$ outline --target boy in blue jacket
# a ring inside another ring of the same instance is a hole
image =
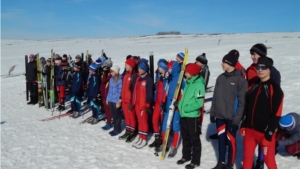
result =
[[[91,64],[89,67],[89,75],[90,75],[87,83],[88,87],[88,89],[87,94],[89,103],[92,109],[93,114],[93,118],[88,122],[95,125],[98,121],[99,115],[99,104],[97,100],[97,96],[99,88],[99,78],[96,74],[97,66],[96,64]]]
[[[75,118],[79,117],[81,114],[80,115],[81,105],[81,98],[83,90],[82,78],[81,65],[79,62],[76,62],[74,65],[74,69],[73,67],[74,72],[72,76],[71,96],[70,100],[71,102],[71,107],[73,111],[72,113],[73,113],[72,117]]]

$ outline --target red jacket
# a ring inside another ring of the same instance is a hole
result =
[[[239,61],[235,64],[237,65],[234,67],[238,70],[241,70],[242,71],[242,75],[245,79],[246,77],[246,71],[244,67],[243,67]]]
[[[122,89],[120,98],[121,98],[123,103],[130,103],[132,98],[132,96],[134,89],[135,84],[137,76],[138,75],[134,72],[130,71],[131,72],[126,72],[126,73],[123,77],[122,85]]]
[[[142,110],[146,108],[151,106],[153,101],[153,81],[151,77],[150,77],[148,73],[143,74],[145,75],[140,75],[136,81],[135,88],[133,95],[132,101],[133,105],[139,105],[140,109]]]
[[[100,90],[101,96],[101,97],[106,99],[108,93],[109,85],[109,81],[112,76],[109,72],[105,71],[104,71],[101,77],[101,82],[99,90]]]

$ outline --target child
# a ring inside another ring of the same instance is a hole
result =
[[[149,145],[149,147],[160,147],[162,140],[160,133],[160,123],[162,122],[163,112],[162,107],[162,103],[165,102],[166,92],[166,88],[168,72],[168,63],[166,60],[162,59],[161,58],[158,62],[158,67],[157,72],[158,70],[159,75],[157,75],[158,78],[156,82],[156,89],[154,99],[155,97],[155,102],[153,114],[152,119],[154,133],[155,138],[154,142]]]
[[[132,101],[132,104],[135,105],[135,111],[138,121],[138,133],[139,137],[137,141],[133,144],[133,147],[135,147],[138,149],[140,149],[147,145],[147,141],[148,125],[148,114],[151,113],[151,108],[153,100],[153,81],[149,74],[147,73],[148,71],[148,67],[144,62],[140,62],[139,67],[139,76],[136,82]],[[137,124],[134,124],[133,128],[135,128]]]
[[[65,91],[67,83],[65,78],[64,77],[64,72],[62,64],[62,58],[59,56],[57,56],[57,58],[55,60],[56,65],[55,70],[55,83],[58,96],[58,101],[59,105],[57,109],[61,111],[64,110],[65,110],[64,100],[65,98]]]
[[[97,100],[97,96],[99,88],[99,79],[96,75],[97,66],[95,64],[91,64],[89,67],[89,76],[90,74],[88,81],[87,86],[88,84],[88,90],[87,92],[88,100],[92,109],[93,114],[93,118],[89,121],[89,123],[94,124],[98,123],[99,117],[99,104]]]
[[[76,118],[80,116],[81,104],[83,90],[82,81],[83,81],[81,69],[81,63],[77,62],[74,65],[73,69],[74,71],[72,78],[71,96],[70,100],[71,102],[72,116],[74,118]]]
[[[240,75],[242,74],[241,70],[234,69],[238,60],[238,51],[234,52],[230,52],[223,57],[222,62],[222,67],[225,72],[218,76],[215,86],[210,114],[210,119],[212,123],[216,123],[216,125],[218,136],[218,147],[219,152],[218,163],[213,169],[229,169],[233,168],[233,166],[236,154],[236,143],[235,139],[239,124],[240,124],[243,113],[245,101],[245,96],[247,89],[247,81]],[[228,144],[228,161],[226,166],[225,160],[226,150],[226,144]]]
[[[120,69],[117,65],[113,65],[110,70],[112,76],[109,81],[109,86],[108,93],[106,101],[108,105],[113,119],[113,123],[114,129],[110,132],[108,133],[112,136],[115,136],[119,134],[121,131],[121,120],[122,122],[121,110],[120,106],[121,102],[119,99],[121,94],[122,86],[122,78],[120,74],[119,73]]]
[[[186,85],[184,89],[182,97],[178,104],[178,108],[180,113],[181,118],[180,121],[181,125],[182,143],[183,147],[182,152],[182,158],[176,163],[179,165],[191,160],[191,163],[185,166],[186,169],[192,169],[200,165],[201,152],[200,129],[198,126],[198,123],[200,114],[199,109],[203,106],[204,102],[205,92],[205,83],[203,77],[198,75],[201,68],[198,64],[193,63],[186,66],[185,74],[186,80]]]
[[[131,104],[132,97],[136,80],[138,76],[136,72],[135,71],[136,63],[134,59],[130,58],[126,60],[125,65],[125,70],[126,72],[123,77],[122,86],[122,90],[120,98],[122,102],[122,108],[124,115],[126,128],[126,132],[121,136],[118,138],[121,140],[126,140],[126,142],[132,142],[135,138],[136,137],[134,124],[136,123],[135,114],[133,107]]]

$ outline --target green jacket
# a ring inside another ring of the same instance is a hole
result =
[[[198,76],[194,76],[186,81],[186,86],[185,86],[181,100],[179,102],[178,107],[180,114],[181,117],[186,117],[190,118],[199,117],[200,115],[200,108],[203,106],[205,97],[205,82],[203,78]]]

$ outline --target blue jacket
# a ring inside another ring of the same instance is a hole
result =
[[[289,113],[289,115],[293,116],[295,124],[294,129],[293,129],[289,131],[285,131],[285,134],[288,136],[284,139],[282,139],[278,141],[278,144],[281,146],[291,145],[299,141],[300,139],[300,115],[294,112],[290,112],[292,113]]]
[[[109,81],[109,85],[108,94],[106,100],[109,102],[118,103],[118,102],[120,98],[122,87],[122,76],[120,75],[117,82],[115,84],[114,81],[114,77],[111,77]]]
[[[80,71],[76,72],[74,72],[72,76],[72,88],[71,92],[74,93],[76,93],[80,91],[82,84],[82,72]]]
[[[95,73],[94,75],[90,75],[88,81],[88,97],[96,98],[99,90],[99,78]]]
[[[172,72],[170,73],[169,86],[167,97],[167,106],[169,101],[170,102],[171,102],[173,98],[176,88],[177,84],[181,69],[182,64],[180,64],[176,61],[174,61],[172,68]],[[185,85],[185,81],[183,79],[181,85],[181,90],[183,90]]]
[[[64,76],[63,73],[64,75],[63,67],[61,66],[56,66],[55,69],[55,82],[57,86],[66,86],[66,79],[65,81]]]

